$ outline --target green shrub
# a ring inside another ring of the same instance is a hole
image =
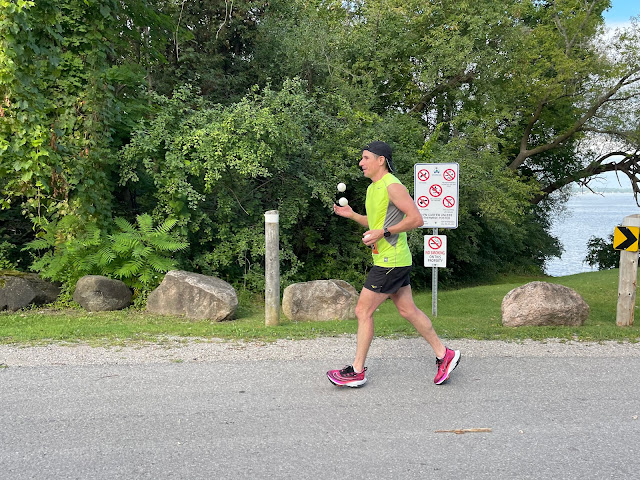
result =
[[[177,267],[177,262],[171,255],[186,249],[189,244],[170,231],[177,222],[171,217],[154,227],[150,214],[138,215],[135,226],[122,218],[115,218],[112,233],[106,233],[92,223],[78,229],[78,220],[74,217],[65,217],[58,222],[49,222],[45,220],[41,221],[42,232],[38,238],[28,244],[26,248],[32,251],[44,251],[43,255],[34,262],[31,268],[45,278],[62,282],[67,293],[72,291],[78,279],[84,275],[97,274],[119,279],[133,289],[136,297],[145,296],[161,282],[164,273]]]
[[[604,270],[618,268],[620,253],[613,249],[613,234],[609,234],[608,240],[594,236],[590,237],[587,243],[588,253],[585,258],[585,262],[589,264],[592,267],[597,266],[598,270]]]
[[[11,260],[11,254],[15,247],[10,243],[6,241],[2,241],[0,244],[0,270],[12,270],[17,268],[16,264]]]

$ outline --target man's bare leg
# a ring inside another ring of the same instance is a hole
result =
[[[358,321],[357,342],[355,359],[353,365],[354,371],[359,372],[364,369],[367,355],[374,335],[374,325],[373,314],[376,310],[389,296],[388,294],[376,293],[363,287],[355,311]]]
[[[433,327],[432,323],[427,315],[419,309],[415,304],[412,295],[411,286],[409,285],[399,289],[397,292],[391,295],[392,300],[398,309],[399,313],[412,324],[421,335],[425,338],[432,348],[437,357],[442,358],[446,352],[446,348],[439,338]]]

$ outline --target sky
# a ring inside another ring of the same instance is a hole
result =
[[[607,26],[614,28],[618,25],[629,22],[630,17],[634,17],[640,15],[640,0],[612,0],[612,6],[609,10],[604,12],[604,16]]]
[[[605,11],[603,15],[607,28],[614,29],[630,24],[630,18],[640,16],[640,0],[611,0],[612,5],[610,9]],[[610,172],[602,175],[600,181],[595,182],[599,187],[620,188],[631,188],[630,182],[626,176],[621,175],[619,181],[614,172]]]

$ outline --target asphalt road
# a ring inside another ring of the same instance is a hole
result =
[[[431,382],[436,369],[431,359],[412,355],[371,359],[367,384],[360,389],[339,388],[329,384],[324,372],[331,367],[324,358],[244,359],[136,364],[12,366],[0,369],[0,478],[7,479],[398,479],[615,479],[638,478],[640,467],[640,356],[555,357],[537,353],[533,355],[464,357],[448,383],[437,387]],[[483,432],[438,432],[438,430],[491,429]]]

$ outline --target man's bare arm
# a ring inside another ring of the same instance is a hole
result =
[[[335,204],[333,206],[334,212],[338,215],[355,221],[364,227],[368,227],[367,216],[356,213],[349,205],[343,207]]]

